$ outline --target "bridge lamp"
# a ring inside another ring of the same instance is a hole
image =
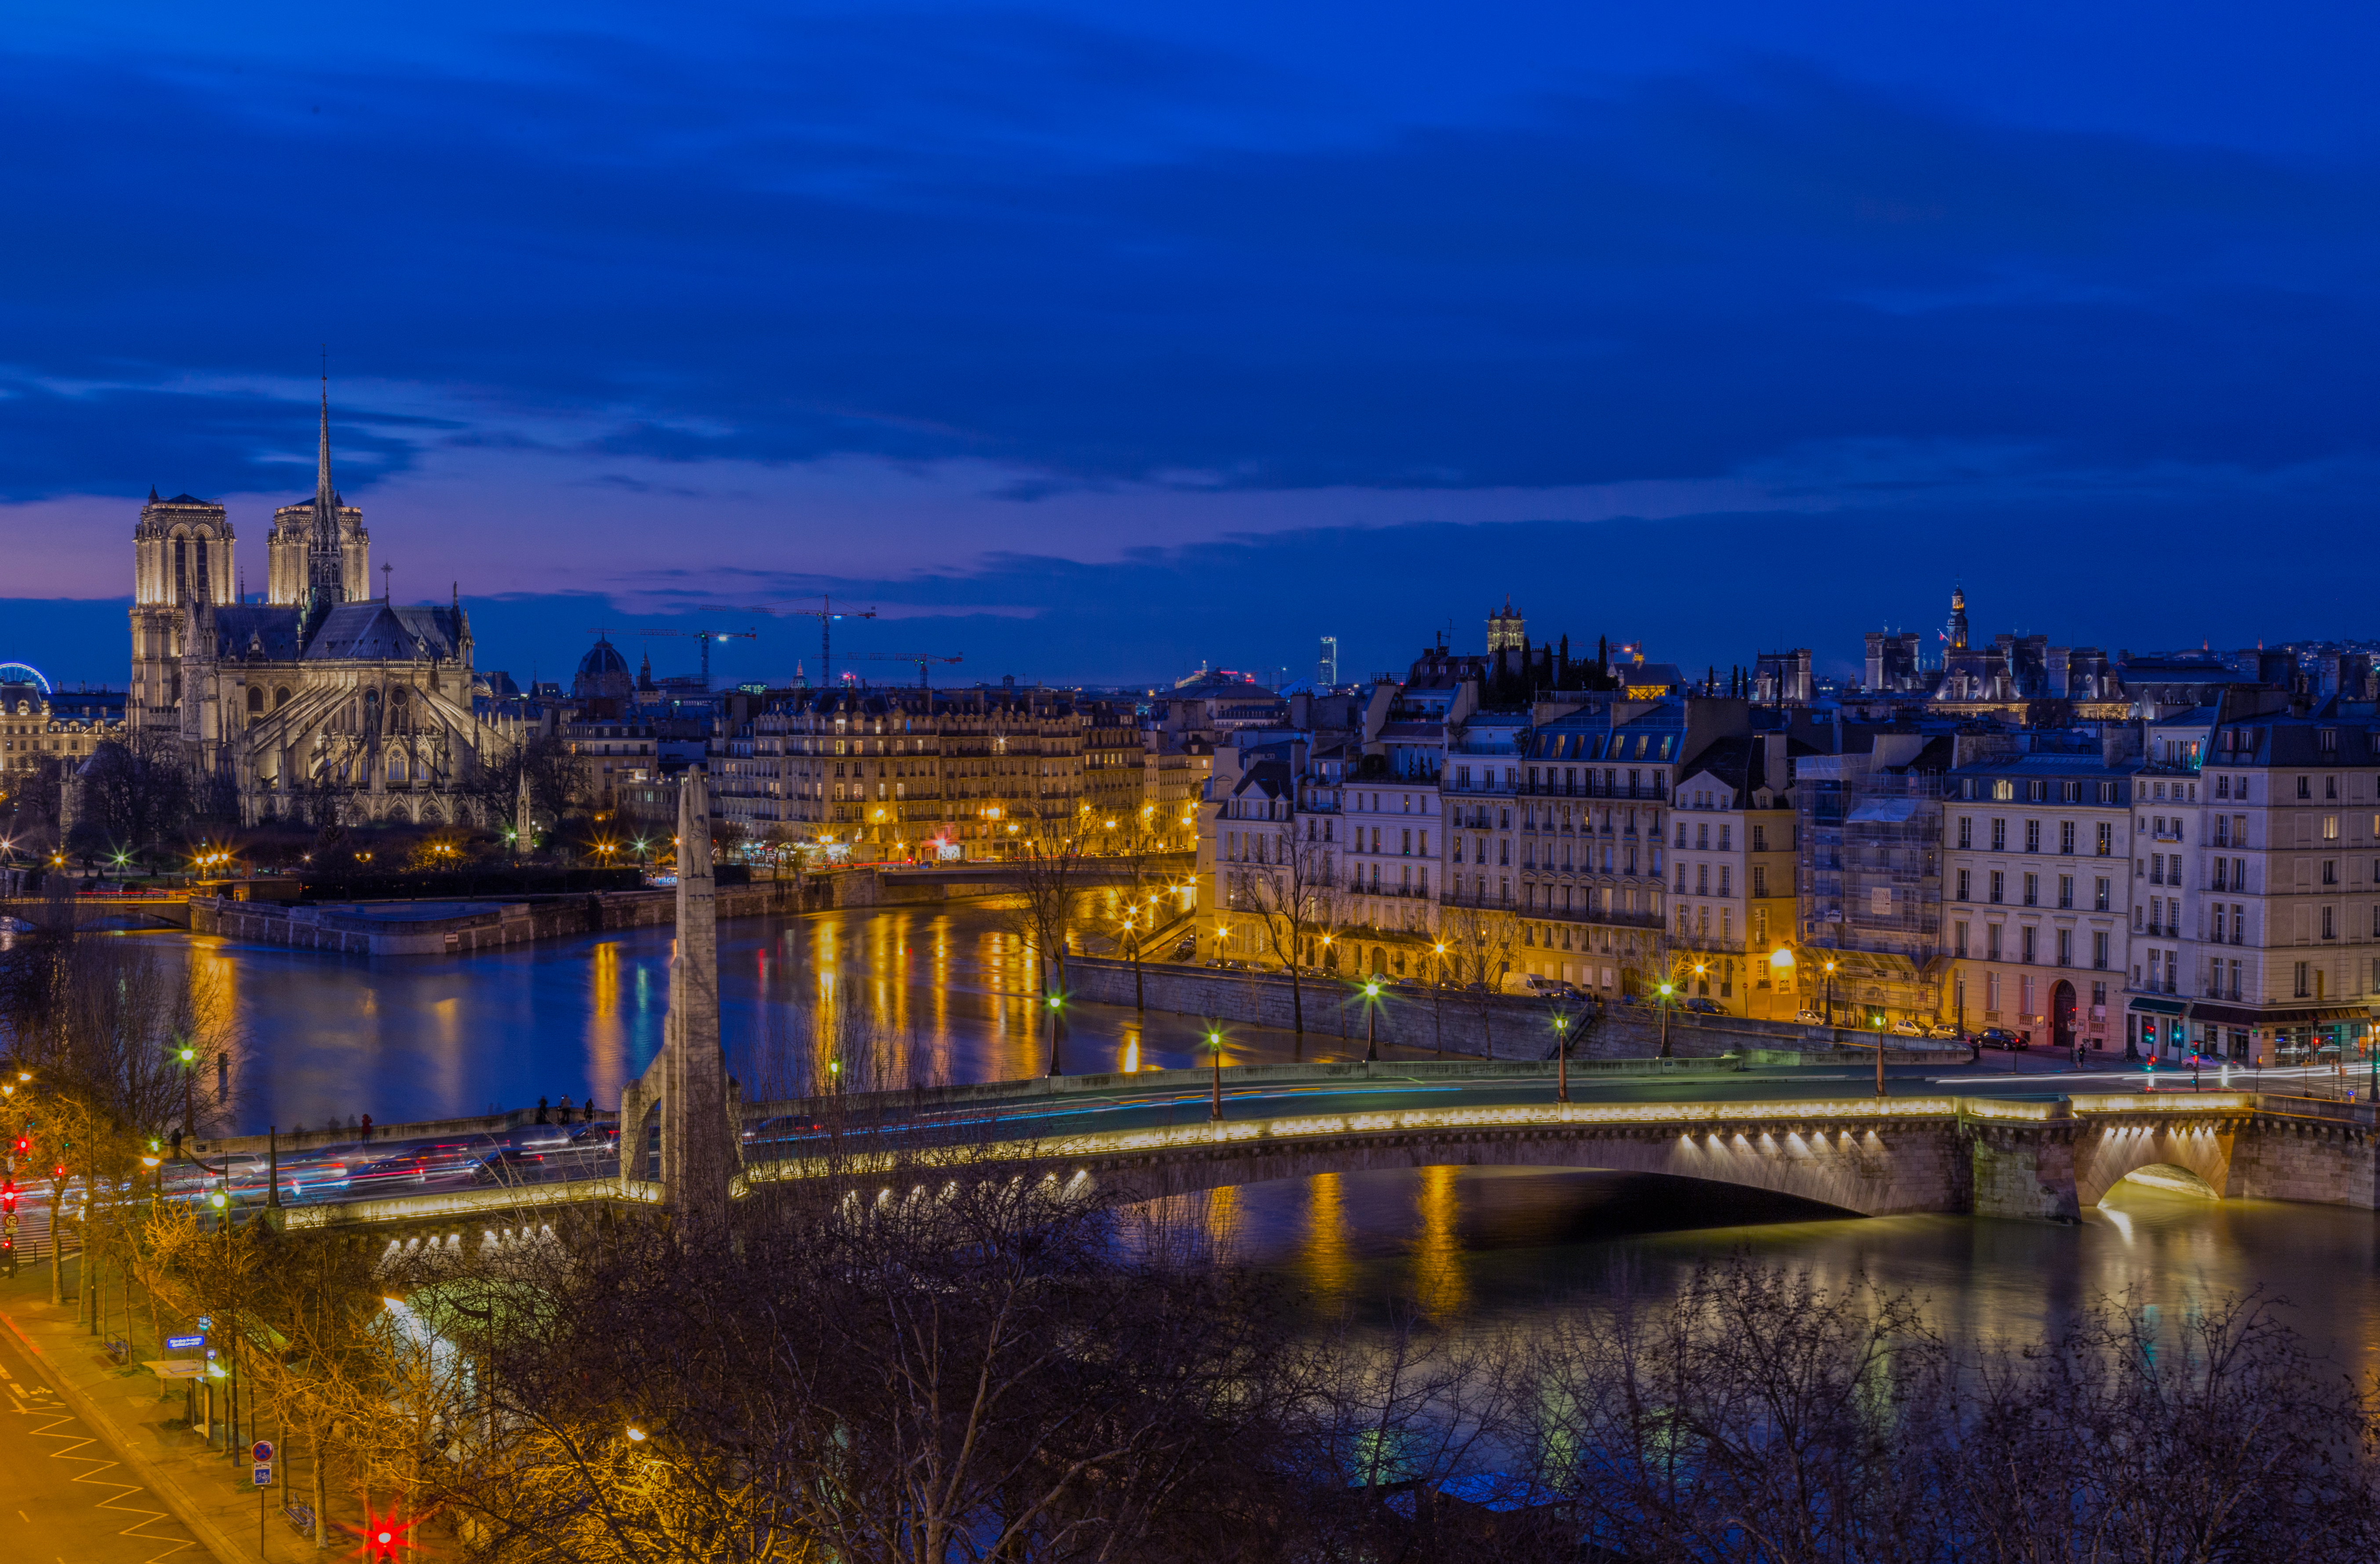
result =
[[[217,1190],[209,1195],[209,1203],[219,1211],[223,1209],[228,1204],[228,1199],[224,1191]]]
[[[193,1063],[195,1058],[195,1048],[185,1046],[179,1050],[179,1057],[186,1065]]]
[[[632,1425],[625,1430],[627,1439],[633,1442],[644,1442],[648,1436],[643,1430]]]

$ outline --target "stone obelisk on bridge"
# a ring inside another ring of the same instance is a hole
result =
[[[623,1091],[620,1176],[625,1185],[644,1177],[649,1116],[658,1111],[661,1132],[661,1184],[662,1204],[686,1213],[723,1214],[740,1156],[740,1133],[721,1043],[716,931],[716,903],[705,772],[689,767],[680,784],[675,937],[662,1047],[642,1077]]]

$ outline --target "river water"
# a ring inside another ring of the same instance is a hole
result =
[[[2172,1311],[2260,1288],[2291,1301],[2295,1322],[2341,1362],[2367,1375],[2380,1367],[2380,1219],[2369,1212],[2266,1203],[2214,1203],[2125,1186],[2076,1227],[1925,1216],[1854,1220],[1752,1191],[1648,1176],[1447,1167],[1313,1178],[1214,1193],[1204,1214],[1241,1254],[1292,1276],[1323,1304],[1373,1311],[1398,1300],[1437,1318],[1489,1318],[1540,1307],[1549,1289],[1608,1290],[1628,1277],[1657,1287],[1699,1261],[1742,1251],[1808,1266],[1830,1283],[1863,1276],[1923,1296],[1943,1328],[1965,1339],[2025,1341],[2102,1297]],[[289,1127],[367,1113],[382,1124],[524,1106],[542,1095],[612,1103],[660,1046],[672,931],[632,931],[461,957],[367,960],[174,935],[128,935],[184,960],[221,998],[237,1034],[235,1094],[243,1128]],[[721,925],[722,1027],[734,1069],[762,1097],[804,1088],[825,1051],[850,1063],[846,1083],[987,1080],[1040,1073],[1050,1036],[1015,934],[996,910],[883,909]],[[1196,1019],[1085,1006],[1065,1023],[1063,1067],[1075,1072],[1202,1063]],[[1231,1062],[1286,1061],[1298,1048],[1289,1034],[1237,1026],[1227,1046]],[[1306,1041],[1304,1057],[1360,1057],[1362,1039]]]
[[[672,929],[625,931],[460,956],[367,959],[171,933],[128,935],[187,962],[217,1000],[234,1035],[232,1094],[239,1128],[250,1133],[369,1114],[381,1124],[472,1115],[566,1095],[611,1105],[659,1050],[667,1002]],[[1050,1032],[1019,936],[997,909],[883,909],[722,923],[719,933],[722,1042],[751,1099],[807,1091],[822,1055],[843,1063],[844,1087],[1037,1076],[1046,1069]],[[1096,1005],[1071,1009],[1063,1021],[1062,1067],[1072,1074],[1206,1063],[1196,1019]],[[1286,1032],[1234,1025],[1227,1033],[1227,1063],[1278,1062],[1299,1057],[1299,1043]],[[1364,1040],[1339,1038],[1335,1010],[1318,1006],[1331,1032],[1308,1033],[1304,1058],[1360,1057]]]

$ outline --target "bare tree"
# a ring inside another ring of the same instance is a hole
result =
[[[1342,898],[1336,882],[1334,844],[1318,839],[1316,815],[1293,816],[1270,832],[1248,831],[1249,861],[1234,865],[1231,879],[1239,909],[1258,920],[1268,945],[1292,979],[1293,1030],[1301,1037],[1304,1031],[1302,984],[1305,968],[1315,964],[1320,932],[1335,927]]]
[[[99,832],[123,849],[140,856],[178,835],[202,803],[177,737],[146,730],[99,743],[83,767],[83,817]]]
[[[1475,902],[1451,902],[1440,912],[1440,943],[1446,947],[1444,961],[1452,982],[1461,987],[1479,1019],[1485,1053],[1493,1057],[1492,1020],[1496,1000],[1520,945],[1520,923],[1510,910]]]
[[[1043,1008],[1050,1018],[1050,1074],[1061,1074],[1062,1011],[1066,992],[1065,959],[1078,912],[1086,870],[1080,837],[1072,820],[1058,822],[1054,833],[1020,834],[1011,862],[1021,901],[1012,917],[1013,925],[1033,949]]]

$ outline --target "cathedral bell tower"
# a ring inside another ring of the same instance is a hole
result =
[[[131,690],[126,711],[128,726],[137,730],[178,731],[186,615],[192,605],[215,601],[232,582],[233,532],[223,505],[186,494],[162,500],[153,487],[135,532],[135,594],[130,615],[132,651]]]
[[[1951,608],[1948,629],[1948,644],[1951,650],[1963,650],[1969,646],[1969,626],[1962,586],[1955,584],[1951,595]]]

